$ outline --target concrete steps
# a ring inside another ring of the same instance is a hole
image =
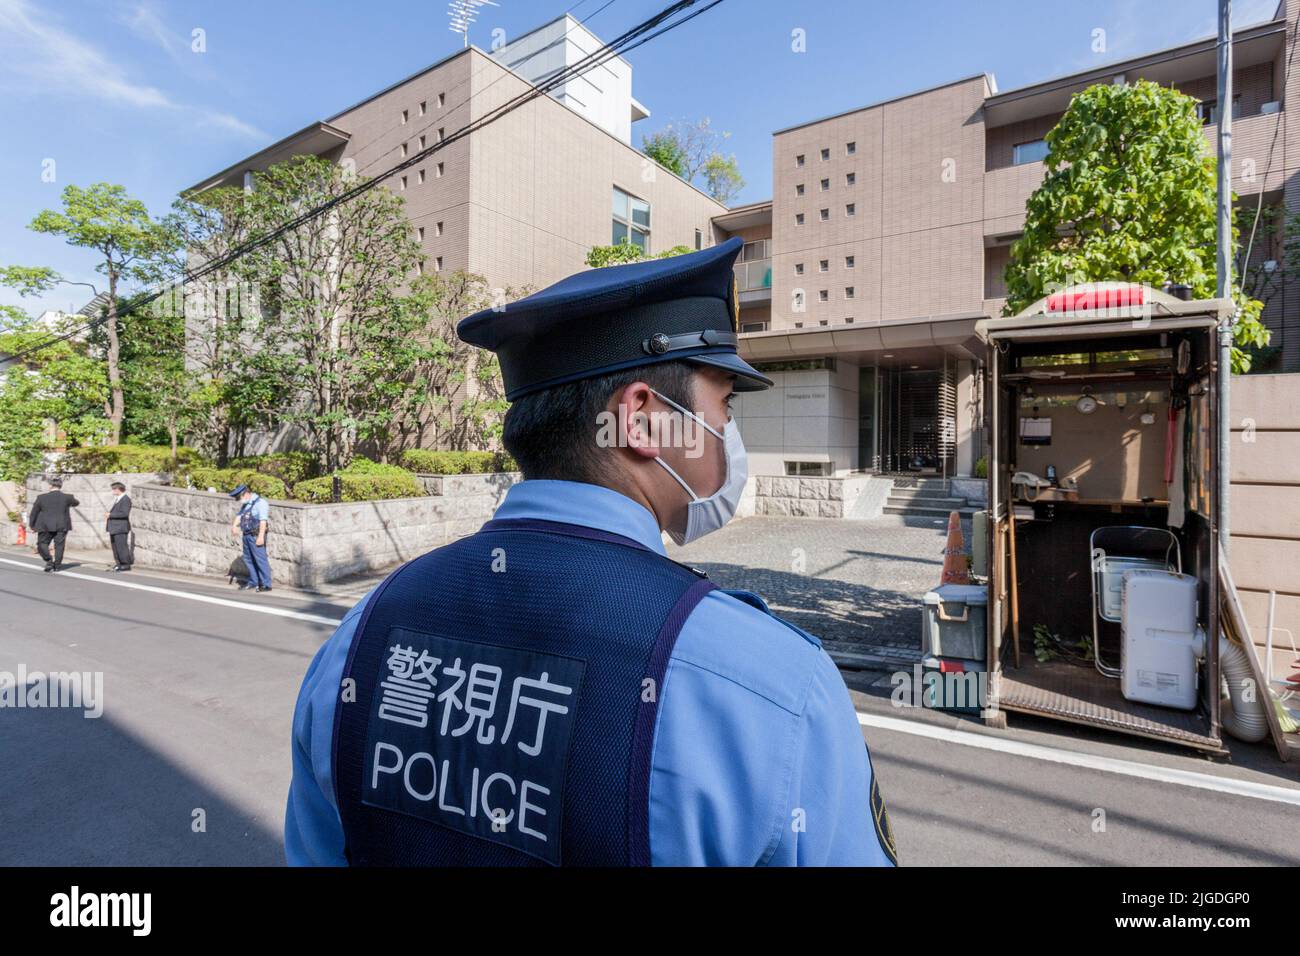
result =
[[[964,517],[968,517],[980,509],[969,505],[965,498],[954,497],[949,494],[948,484],[945,480],[925,478],[901,486],[897,479],[886,500],[882,513],[898,515],[946,518],[953,510],[957,511]]]

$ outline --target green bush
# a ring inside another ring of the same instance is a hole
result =
[[[402,469],[397,469],[401,474],[379,474],[344,471],[339,473],[342,500],[348,502],[391,499],[423,496],[424,492],[423,486],[413,474]],[[332,476],[328,475],[300,482],[293,487],[294,497],[300,501],[314,503],[330,503],[333,499]]]
[[[291,487],[304,480],[315,477],[320,473],[316,461],[312,453],[301,451],[283,452],[237,458],[231,461],[229,467],[235,468],[250,469],[279,478],[287,487]]]
[[[170,446],[159,446],[124,444],[121,445],[80,448],[69,450],[63,459],[59,469],[65,473],[89,474],[96,473],[138,473],[175,471],[190,465],[204,465],[204,459],[196,450],[182,446],[177,448],[177,457],[173,462]]]
[[[407,449],[402,455],[401,464],[404,468],[417,473],[438,475],[475,474],[518,471],[518,465],[510,455],[504,452],[472,451],[436,451],[424,449]]]
[[[385,475],[401,478],[409,477],[411,473],[408,469],[395,465],[375,462],[367,458],[359,456],[352,459],[348,466],[341,471],[345,474]]]
[[[974,476],[978,478],[988,478],[988,462],[987,457],[981,457],[975,462],[974,469]]]
[[[187,468],[178,478],[178,483],[201,489],[214,488],[218,491],[228,493],[240,484],[247,484],[249,488],[266,498],[283,500],[289,497],[288,490],[285,484],[280,478],[248,468],[228,468],[222,469],[211,467],[200,466]]]

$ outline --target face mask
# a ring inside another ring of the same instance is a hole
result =
[[[669,529],[668,534],[677,545],[687,544],[725,525],[735,513],[747,480],[747,456],[738,427],[732,419],[727,422],[721,434],[696,415],[661,394],[654,392],[657,397],[697,423],[724,443],[726,476],[720,488],[707,498],[702,498],[660,457],[654,458],[681,486],[691,497],[685,531],[679,532]]]

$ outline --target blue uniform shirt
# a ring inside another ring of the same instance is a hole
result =
[[[255,522],[269,520],[269,502],[258,494],[254,493],[252,497],[246,502],[242,503],[239,512],[241,516],[246,512],[250,512],[252,517]]]
[[[715,591],[707,595],[684,623],[669,662],[659,705],[650,776],[650,848],[653,865],[891,865],[877,835],[871,812],[871,766],[852,702],[838,670],[817,641],[730,595]],[[300,691],[293,722],[293,771],[285,822],[286,857],[290,865],[345,865],[344,837],[331,778],[334,714],[350,644],[366,598],[353,608],[314,658]],[[652,513],[616,491],[589,484],[557,481],[526,481],[512,487],[494,517],[543,519],[581,525],[622,535],[664,554],[662,536]]]

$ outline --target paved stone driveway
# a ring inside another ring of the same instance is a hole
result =
[[[939,582],[946,538],[946,520],[897,516],[866,520],[754,517],[734,520],[722,529],[683,548],[668,545],[669,556],[702,569],[721,587],[745,588],[759,593],[776,612],[821,638],[830,655],[843,666],[887,669],[919,659],[922,597]],[[968,551],[971,530],[967,521],[963,529]]]

